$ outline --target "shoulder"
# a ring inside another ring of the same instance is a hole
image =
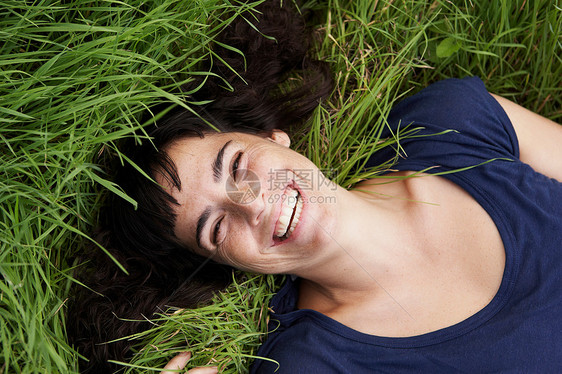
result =
[[[520,159],[531,166],[538,172],[562,182],[562,147],[560,147],[562,140],[562,126],[548,119],[530,111],[505,98],[492,94],[505,111],[513,125],[519,142],[520,152]]]
[[[251,373],[276,373],[280,374],[309,373],[362,373],[368,366],[355,364],[353,358],[357,355],[366,357],[364,345],[347,338],[342,334],[337,333],[337,327],[326,318],[313,311],[307,310],[299,310],[301,315],[288,325],[281,325],[277,330],[273,331],[258,352],[258,356],[253,365]]]
[[[477,149],[481,150],[478,156],[487,159],[502,157],[517,159],[519,155],[518,141],[513,127],[507,115],[501,106],[489,93],[481,80],[475,77],[460,79],[449,79],[435,83],[398,103],[392,110],[388,120],[390,130],[396,132],[408,126],[422,129],[416,136],[409,139],[404,139],[402,144],[415,143],[426,149],[435,147],[448,153],[467,152],[471,154]]]
[[[415,94],[404,99],[393,108],[392,114],[396,114],[407,115],[414,118],[419,117],[429,116],[433,121],[447,123],[453,122],[460,118],[470,116],[483,111],[489,111],[497,115],[501,116],[505,115],[502,109],[488,92],[484,84],[480,78],[476,77],[468,77],[461,79],[452,78],[440,81],[432,84]]]
[[[281,327],[271,333],[267,341],[263,344],[258,353],[259,358],[255,360],[251,373],[255,374],[270,373],[291,374],[298,373],[317,374],[340,373],[352,373],[357,374],[372,373],[374,369],[379,367],[379,356],[373,354],[375,347],[368,336],[358,332],[350,332],[350,329],[317,312],[309,310],[299,310],[300,316],[296,318],[289,324],[282,324]]]
[[[515,135],[508,117],[503,109],[487,90],[483,82],[477,77],[468,77],[461,79],[449,79],[437,82],[425,88],[416,94],[405,99],[394,107],[391,113],[391,118],[395,120],[423,122],[428,122],[444,129],[467,130],[474,129],[477,125],[496,124],[509,135]]]
[[[260,349],[258,353],[259,358],[254,362],[251,373],[276,373],[281,374],[288,373],[330,373],[330,359],[328,359],[329,354],[326,354],[326,348],[317,331],[309,324],[305,322],[299,322],[289,328],[272,333],[268,339]]]

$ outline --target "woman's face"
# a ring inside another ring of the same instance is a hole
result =
[[[176,209],[177,217],[175,232],[180,241],[199,254],[240,269],[262,273],[298,273],[308,266],[312,266],[321,249],[330,239],[330,233],[335,229],[335,196],[337,187],[326,179],[317,167],[305,157],[289,149],[289,138],[285,133],[277,131],[269,138],[240,133],[209,134],[202,138],[187,138],[176,141],[168,147],[167,152],[176,165],[181,182],[181,191],[169,186],[163,179],[159,180],[180,204]]]

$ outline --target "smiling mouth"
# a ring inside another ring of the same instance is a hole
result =
[[[282,203],[281,214],[276,224],[274,239],[280,240],[284,240],[290,237],[298,223],[299,222],[303,204],[302,198],[298,191],[292,189],[285,195],[285,198]]]

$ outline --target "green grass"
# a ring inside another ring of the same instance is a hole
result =
[[[54,0],[22,1],[2,1],[0,8],[0,343],[0,373],[64,373],[77,371],[77,355],[66,342],[64,325],[67,297],[72,281],[69,257],[81,248],[93,228],[102,191],[124,195],[107,178],[99,166],[108,157],[119,154],[115,141],[130,135],[142,125],[138,120],[140,113],[160,102],[175,102],[188,107],[186,96],[177,94],[179,85],[206,71],[197,71],[201,59],[213,58],[212,39],[236,14],[247,10],[235,1],[140,0],[118,1]],[[330,62],[338,88],[333,97],[311,120],[311,131],[293,139],[297,148],[324,169],[335,170],[336,181],[346,187],[378,172],[358,173],[350,168],[373,150],[385,117],[394,101],[442,78],[479,75],[490,89],[554,120],[562,123],[562,2],[555,0],[475,2],[471,1],[330,0],[306,2],[302,7],[316,9],[318,56]],[[216,304],[200,310],[160,314],[152,331],[136,337],[138,354],[126,369],[133,372],[162,366],[174,353],[187,348],[194,351],[194,364],[218,363],[225,373],[244,372],[263,337],[267,315],[265,306],[277,281],[274,277],[247,277],[231,287],[229,293],[217,296]]]

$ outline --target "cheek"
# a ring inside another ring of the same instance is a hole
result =
[[[256,259],[253,254],[257,252],[256,244],[253,240],[251,234],[242,228],[241,229],[239,224],[233,223],[230,226],[225,240],[218,253],[219,260],[224,263],[239,269],[248,269]]]

